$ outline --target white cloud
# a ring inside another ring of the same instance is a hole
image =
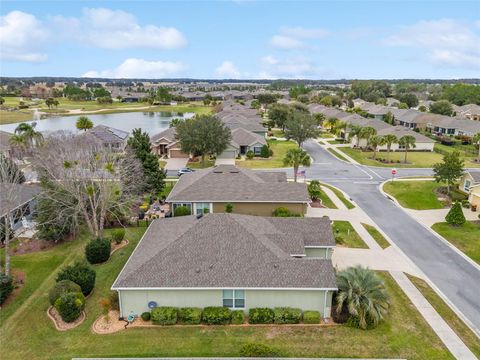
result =
[[[324,75],[324,71],[308,58],[302,56],[288,57],[284,59],[279,59],[271,55],[269,55],[261,58],[261,70],[257,76],[259,78],[267,79],[286,78],[312,78]]]
[[[78,41],[91,46],[109,49],[141,48],[162,49],[170,49],[181,48],[187,45],[187,41],[182,33],[174,27],[160,27],[153,25],[139,25],[133,14],[120,10],[113,10],[105,8],[87,8],[83,10],[83,16],[79,18],[67,18],[60,16],[53,17],[52,20],[57,29],[65,31],[64,37],[71,37]]]
[[[241,77],[241,74],[237,67],[234,64],[234,63],[228,60],[225,60],[221,65],[216,68],[216,74],[221,77],[232,79],[237,79]]]
[[[161,78],[170,77],[174,75],[177,75],[183,71],[185,67],[181,62],[159,61],[150,61],[142,59],[130,58],[125,60],[122,64],[113,69],[98,71],[91,70],[83,74],[82,77],[97,77],[120,78]]]
[[[394,47],[408,47],[424,49],[430,61],[437,64],[446,66],[470,68],[480,68],[480,34],[476,28],[475,24],[464,23],[449,19],[440,19],[442,20],[422,21],[410,26],[405,26],[398,32],[384,39],[384,44]]]
[[[48,39],[48,33],[44,28],[43,24],[33,15],[19,11],[13,11],[5,15],[0,17],[0,57],[6,60],[30,62],[41,62],[47,60],[47,55],[41,51],[41,45]]]
[[[273,36],[270,40],[270,46],[277,49],[288,50],[299,49],[308,47],[308,46],[305,40],[317,39],[322,38],[330,34],[326,29],[316,28],[290,27],[284,27],[280,29],[280,33]]]

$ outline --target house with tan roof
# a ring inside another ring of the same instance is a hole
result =
[[[232,204],[234,213],[263,216],[271,216],[273,211],[279,207],[284,207],[297,214],[305,214],[310,201],[306,184],[287,182],[287,176],[285,172],[277,171],[256,171],[242,168],[231,165],[220,165],[213,167],[182,175],[173,189],[167,197],[166,202],[170,203],[173,211],[180,206],[185,206],[189,208],[192,214],[213,213],[224,213],[227,204]]]
[[[192,307],[222,306],[234,310],[242,310],[247,313],[251,308],[264,307],[290,307],[320,311],[322,318],[329,318],[332,310],[332,297],[337,288],[335,273],[331,259],[335,243],[329,218],[278,218],[219,213],[199,216],[187,216],[154,220],[147,230],[112,286],[112,290],[118,291],[121,317],[136,316],[157,306]]]

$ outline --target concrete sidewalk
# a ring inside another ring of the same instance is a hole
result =
[[[403,272],[397,271],[390,271],[391,275],[417,309],[455,358],[463,360],[478,360],[477,358],[435,310]]]
[[[430,227],[434,224],[440,222],[445,222],[445,218],[450,209],[445,209],[423,210],[416,210],[404,208],[407,212],[419,222],[428,227]],[[478,219],[479,212],[473,212],[469,209],[462,208],[464,215],[467,220],[473,221]]]

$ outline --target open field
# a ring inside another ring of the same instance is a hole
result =
[[[410,275],[407,275],[412,282],[427,300],[460,338],[465,344],[476,356],[480,358],[480,341],[478,338],[468,327],[435,292],[424,280]]]
[[[403,163],[405,154],[402,152],[390,152],[390,160],[396,163],[386,164],[372,159],[374,153],[370,151],[364,151],[347,147],[343,147],[338,149],[348,155],[361,164],[372,166],[387,167],[396,167],[419,168],[431,168],[434,164],[442,161],[443,155],[436,152],[408,152],[407,157],[407,164]],[[480,164],[470,161],[471,158],[465,158],[465,166],[470,167],[480,167]],[[387,156],[386,152],[377,152],[377,158],[386,158]]]
[[[432,229],[442,236],[447,240],[477,263],[480,264],[480,221],[472,222],[474,221],[467,221],[464,225],[456,227],[450,225],[445,222],[437,223],[432,226]]]
[[[249,160],[236,160],[236,165],[241,167],[257,169],[268,168],[280,168],[285,167],[283,163],[283,159],[288,150],[298,147],[296,143],[292,141],[272,140],[267,140],[269,145],[273,152],[273,157],[266,159],[260,158]]]
[[[397,199],[401,206],[417,210],[438,209],[444,208],[444,204],[439,200],[434,192],[434,190],[442,186],[442,184],[432,181],[394,181],[392,182],[388,182],[383,186],[383,190],[390,195]]]
[[[333,227],[333,231],[337,245],[353,248],[363,248],[368,249],[368,247],[352,226],[349,221],[334,221],[332,227]]]
[[[57,332],[45,313],[48,305],[47,293],[54,282],[54,278],[59,268],[83,256],[83,248],[88,238],[85,234],[71,242],[63,244],[42,253],[12,256],[13,268],[27,272],[27,283],[13,303],[1,310],[0,341],[2,345],[2,358],[14,360],[30,358],[55,360],[72,358],[76,356],[92,357],[207,356],[238,356],[242,345],[249,342],[261,342],[284,351],[287,356],[310,357],[389,357],[415,359],[454,359],[441,342],[388,274],[381,273],[391,298],[392,306],[386,321],[373,330],[363,331],[343,325],[325,326],[262,326],[258,327],[240,326],[179,326],[130,329],[107,335],[92,334],[91,325],[101,314],[100,299],[106,296],[113,281],[138,242],[145,228],[127,228],[127,237],[130,242],[127,247],[115,253],[107,263],[96,265],[97,279],[94,292],[87,300],[86,321],[76,328],[66,332]]]

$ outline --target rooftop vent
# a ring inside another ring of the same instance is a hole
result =
[[[272,265],[275,267],[273,268],[278,268],[280,266],[277,264]]]
[[[198,267],[195,271],[196,273],[200,273],[201,271]]]

